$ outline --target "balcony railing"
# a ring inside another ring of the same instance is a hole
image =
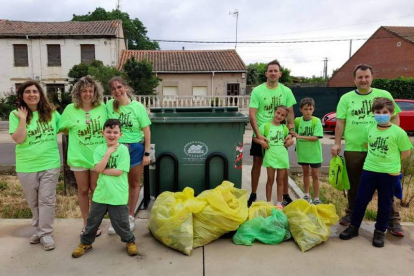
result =
[[[134,95],[134,99],[142,103],[147,109],[155,107],[213,107],[232,106],[239,107],[240,110],[247,110],[249,106],[250,102],[250,95],[242,96],[163,96],[153,95],[149,96],[145,95]],[[105,104],[109,99],[112,99],[112,96],[104,95],[104,100]]]

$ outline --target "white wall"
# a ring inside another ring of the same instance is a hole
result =
[[[105,38],[87,39],[32,39],[28,39],[0,39],[0,95],[2,96],[3,92],[10,91],[10,88],[14,89],[16,83],[21,83],[29,79],[34,79],[38,80],[43,84],[55,83],[68,85],[68,71],[75,65],[81,63],[81,44],[95,44],[95,58],[102,61],[106,65],[117,67],[123,50],[125,49],[125,44],[123,40],[113,38],[109,39]],[[13,44],[28,44],[28,55],[29,67],[14,67],[14,53]],[[47,67],[47,44],[61,44],[61,67]]]

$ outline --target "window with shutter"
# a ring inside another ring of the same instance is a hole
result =
[[[15,44],[13,45],[14,49],[14,66],[19,67],[24,67],[29,66],[28,61],[28,49],[27,44]]]
[[[47,47],[48,60],[48,64],[46,64],[50,67],[51,66],[61,66],[61,51],[60,46],[58,43],[57,45],[53,44],[48,44]]]
[[[88,64],[95,60],[95,45],[91,44],[82,44],[81,47],[81,63],[84,63]]]

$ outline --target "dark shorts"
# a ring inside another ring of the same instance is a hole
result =
[[[263,156],[263,149],[261,145],[257,143],[254,142],[253,139],[252,139],[250,151],[250,155],[253,156],[263,158],[264,154]]]
[[[142,164],[143,157],[145,148],[143,143],[139,142],[141,143],[126,143],[125,145],[128,147],[130,156],[130,167],[133,167]]]
[[[312,168],[319,168],[323,165],[320,163],[311,164],[309,163],[304,163],[298,162],[299,165],[308,165]]]

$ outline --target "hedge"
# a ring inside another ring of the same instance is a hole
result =
[[[383,89],[389,91],[395,99],[410,99],[414,100],[414,78],[402,77],[398,77],[400,78],[392,79],[374,79],[374,80],[371,86],[379,89]]]

